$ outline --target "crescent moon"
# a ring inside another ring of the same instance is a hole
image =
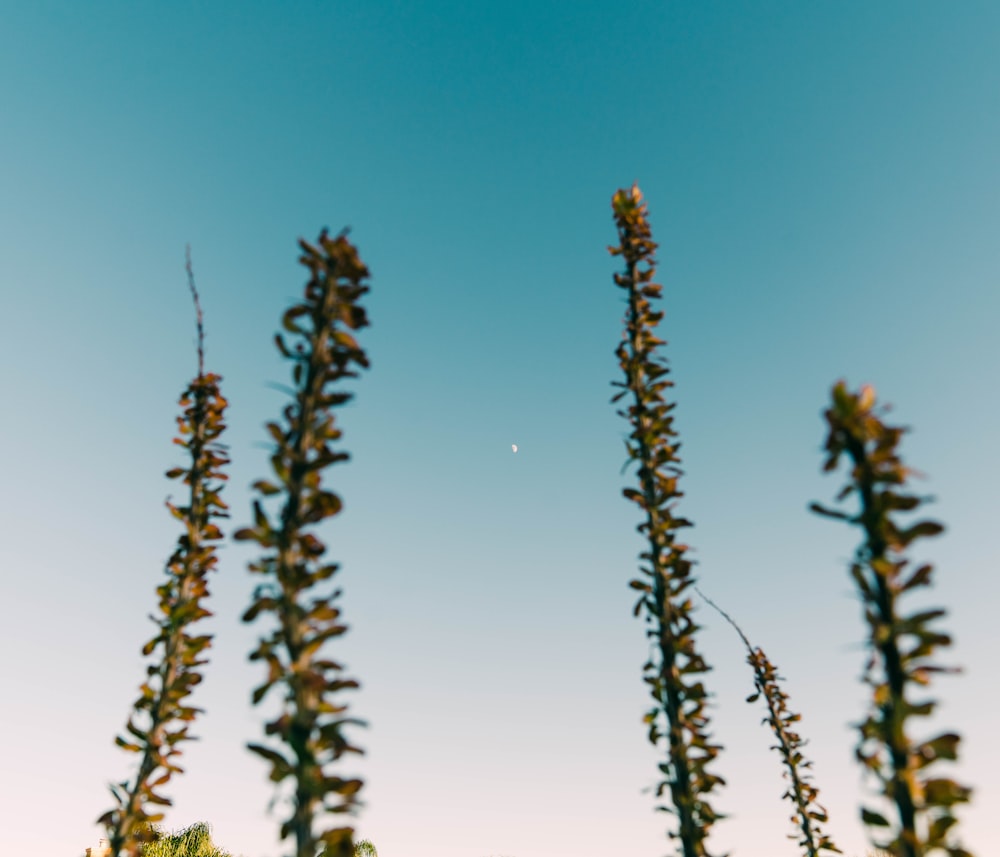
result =
[[[512,452],[516,454],[518,451],[518,446],[515,444],[511,444]]]

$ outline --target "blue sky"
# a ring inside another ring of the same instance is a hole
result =
[[[193,312],[183,272],[189,242],[205,313],[207,361],[229,399],[232,528],[249,522],[249,483],[267,473],[264,422],[277,416],[288,372],[270,342],[283,310],[302,293],[295,240],[347,225],[373,275],[363,342],[373,364],[339,418],[352,461],[330,472],[346,511],[320,532],[338,562],[349,633],[336,651],[363,685],[351,707],[370,727],[355,736],[368,755],[350,768],[366,780],[357,827],[387,857],[601,857],[609,853],[666,854],[669,819],[653,812],[657,761],[642,729],[644,637],[627,584],[637,566],[636,514],[621,497],[624,424],[610,404],[623,307],[613,283],[611,193],[637,180],[651,207],[685,467],[683,504],[702,588],[732,614],[786,675],[835,840],[849,856],[864,853],[858,806],[867,792],[853,758],[853,724],[864,716],[862,620],[846,569],[858,536],[806,512],[809,501],[831,499],[842,479],[821,476],[822,411],[833,381],[871,382],[911,432],[903,447],[948,531],[918,553],[939,566],[930,602],[947,606],[957,645],[943,657],[967,672],[935,683],[940,725],[965,736],[956,777],[977,790],[961,821],[965,845],[983,855],[999,846],[989,808],[999,802],[995,609],[1000,593],[995,527],[998,344],[1000,9],[988,2],[534,2],[62,3],[0,4],[0,281],[3,285],[0,355],[7,368],[2,560],[7,691],[0,719],[0,848],[72,855],[97,841],[108,781],[125,777],[131,760],[112,746],[140,683],[157,582],[178,534],[162,502],[178,488],[161,474],[181,461],[172,445],[177,398],[196,369]],[[264,766],[244,750],[267,714],[248,705],[261,671],[245,662],[259,629],[238,622],[251,594],[250,547],[228,543],[213,583],[212,662],[196,699],[203,708],[167,825],[209,820],[221,845],[246,857],[280,854]],[[705,608],[699,613],[723,777],[713,849],[740,857],[792,857],[780,766],[761,721],[738,637]]]

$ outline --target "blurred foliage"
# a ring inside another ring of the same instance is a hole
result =
[[[914,701],[907,691],[926,687],[934,673],[956,671],[936,664],[930,659],[937,649],[951,644],[951,638],[931,625],[946,613],[939,608],[903,615],[898,604],[905,593],[931,584],[932,565],[924,564],[911,571],[905,553],[914,541],[941,533],[943,526],[927,519],[904,525],[897,516],[916,511],[926,499],[904,490],[913,471],[902,463],[897,448],[906,429],[885,424],[880,417],[889,409],[877,407],[874,389],[867,385],[852,394],[842,380],[833,387],[831,406],[824,412],[828,428],[824,471],[833,472],[846,454],[851,466],[849,478],[836,497],[838,503],[853,495],[858,498],[858,511],[850,513],[812,503],[814,512],[859,526],[865,534],[850,571],[860,593],[869,629],[868,645],[870,654],[863,678],[873,691],[872,711],[861,725],[856,757],[878,782],[881,796],[895,806],[898,822],[887,841],[874,843],[897,857],[921,857],[939,852],[955,857],[971,857],[968,851],[953,843],[954,807],[969,800],[971,790],[950,779],[928,776],[926,769],[940,760],[956,760],[960,736],[949,732],[925,741],[914,741],[908,734],[912,719],[931,716],[936,704],[933,700]],[[866,825],[882,830],[895,827],[884,814],[866,807],[861,814]]]
[[[706,770],[721,748],[711,742],[708,732],[707,693],[699,676],[710,670],[695,647],[696,623],[687,589],[694,584],[687,546],[677,541],[677,531],[692,524],[672,512],[682,494],[676,485],[682,472],[671,412],[675,406],[664,397],[672,385],[666,361],[658,356],[657,348],[665,343],[653,333],[664,313],[653,310],[651,302],[661,297],[661,286],[653,282],[657,244],[653,241],[645,204],[637,186],[614,193],[612,205],[620,243],[608,251],[623,258],[625,271],[614,275],[615,284],[626,292],[627,308],[623,339],[615,351],[625,378],[612,402],[631,397],[626,409],[618,411],[632,426],[626,444],[629,461],[637,464],[639,488],[624,488],[623,495],[638,505],[645,515],[637,528],[649,545],[640,556],[642,577],[629,584],[641,593],[634,615],[644,612],[653,649],[643,671],[655,704],[646,715],[650,743],[658,747],[666,736],[667,760],[659,766],[663,776],[655,791],[659,798],[669,788],[673,807],[660,807],[678,815],[678,830],[669,834],[681,843],[684,857],[708,857],[705,841],[712,824],[720,817],[709,804],[707,795],[724,780]]]
[[[173,441],[188,451],[191,466],[173,468],[165,475],[190,487],[188,504],[180,507],[167,502],[170,513],[184,524],[184,532],[167,564],[165,581],[158,587],[160,615],[155,636],[142,648],[145,657],[159,652],[159,660],[147,667],[147,676],[126,727],[130,737],[116,737],[116,744],[141,756],[135,779],[110,786],[117,805],[98,820],[107,828],[112,857],[123,853],[135,857],[150,831],[149,825],[164,818],[162,812],[150,810],[150,805],[169,806],[171,802],[161,791],[173,774],[183,772],[177,763],[181,741],[190,740],[189,725],[199,711],[184,701],[203,677],[198,669],[208,661],[202,656],[212,640],[209,635],[191,636],[189,626],[212,614],[201,603],[208,596],[207,574],[216,567],[216,543],[224,537],[212,519],[229,516],[219,493],[227,477],[221,470],[229,461],[225,446],[218,441],[225,428],[224,413],[227,403],[220,392],[218,375],[204,373],[202,314],[188,253],[187,272],[197,314],[199,372],[179,399],[183,414],[177,418],[180,436]]]
[[[821,850],[842,853],[818,825],[828,822],[827,812],[818,802],[819,791],[811,782],[809,771],[813,763],[805,758],[801,752],[807,742],[793,729],[802,716],[792,712],[787,705],[788,697],[779,685],[781,677],[762,649],[753,647],[741,628],[728,614],[696,588],[699,595],[723,616],[738,633],[748,652],[747,660],[753,670],[756,692],[746,699],[753,704],[763,695],[769,714],[762,722],[770,725],[778,742],[772,749],[778,750],[781,755],[789,785],[782,797],[792,802],[796,810],[790,820],[799,829],[799,834],[790,834],[788,838],[797,839],[806,857],[818,857]]]
[[[332,409],[349,401],[351,394],[331,387],[358,376],[355,367],[366,368],[369,361],[351,333],[368,325],[365,311],[358,302],[368,289],[364,282],[370,274],[344,233],[331,239],[324,229],[316,247],[301,240],[301,262],[311,272],[303,301],[284,312],[283,330],[299,339],[291,348],[280,333],[274,338],[279,352],[293,364],[294,400],[283,409],[284,423],[269,422],[266,429],[277,446],[271,458],[274,481],[258,480],[253,486],[262,499],[279,495],[283,502],[277,519],[266,514],[261,498],[253,503],[254,525],[234,533],[235,539],[255,542],[266,553],[248,568],[264,578],[243,618],[248,623],[268,614],[273,620],[272,630],[261,638],[250,659],[267,664],[268,676],[252,695],[256,705],[276,686],[284,689],[281,714],[266,725],[266,734],[276,736],[285,746],[254,744],[249,748],[270,763],[270,779],[278,784],[289,778],[294,782],[294,812],[281,826],[280,838],[295,837],[297,857],[315,857],[321,844],[330,857],[352,857],[352,828],[343,826],[314,831],[316,819],[327,813],[341,814],[353,811],[362,782],[332,773],[329,766],[346,754],[362,752],[346,738],[343,727],[361,722],[345,716],[346,706],[334,700],[335,693],[359,687],[355,680],[344,677],[341,665],[320,653],[324,644],[346,632],[337,603],[340,592],[318,589],[334,575],[339,566],[320,562],[327,548],[311,530],[340,511],[341,499],[320,484],[323,469],[350,456],[331,445],[341,437]]]

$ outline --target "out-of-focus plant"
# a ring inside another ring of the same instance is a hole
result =
[[[249,748],[270,762],[270,779],[278,784],[290,778],[294,783],[293,814],[281,825],[281,838],[294,837],[297,857],[315,857],[321,845],[330,857],[351,857],[353,828],[344,826],[315,831],[316,821],[325,813],[343,814],[353,811],[362,781],[333,774],[329,767],[345,754],[362,752],[347,739],[343,727],[361,722],[345,716],[347,706],[335,700],[340,691],[359,687],[355,680],[345,677],[342,666],[324,654],[325,644],[346,632],[337,603],[340,592],[320,590],[339,567],[321,560],[327,548],[313,532],[316,525],[341,511],[341,499],[320,484],[323,469],[350,456],[331,445],[341,437],[332,410],[350,400],[352,394],[332,387],[357,376],[356,368],[366,368],[369,361],[352,334],[369,323],[359,300],[369,290],[365,282],[370,274],[344,232],[332,239],[324,230],[315,246],[301,240],[301,262],[310,272],[303,302],[285,311],[282,328],[299,339],[292,348],[280,333],[274,338],[279,352],[293,364],[294,400],[284,408],[284,423],[272,422],[266,426],[276,446],[271,461],[275,481],[259,480],[253,484],[261,498],[281,495],[283,505],[276,519],[266,513],[260,498],[253,501],[254,525],[237,531],[235,539],[253,541],[266,552],[248,568],[264,578],[243,618],[247,623],[269,614],[275,627],[260,640],[250,659],[267,664],[267,678],[252,694],[256,705],[274,688],[283,688],[281,715],[266,725],[266,734],[276,736],[286,746],[252,744]]]
[[[951,644],[950,637],[931,625],[946,612],[935,608],[906,615],[899,608],[902,595],[931,583],[932,566],[924,563],[911,571],[905,553],[915,540],[939,534],[944,527],[928,519],[906,524],[897,519],[901,513],[915,512],[925,499],[904,490],[912,471],[901,462],[897,449],[905,429],[883,423],[873,387],[866,385],[853,394],[842,380],[833,387],[831,406],[824,412],[828,428],[824,472],[834,471],[845,454],[852,464],[848,480],[837,496],[839,502],[855,494],[860,508],[853,514],[812,503],[814,512],[859,526],[865,535],[850,569],[860,592],[869,629],[870,656],[865,669],[865,681],[873,690],[872,710],[861,725],[856,757],[878,782],[881,795],[895,806],[897,824],[875,809],[863,808],[862,817],[867,825],[882,830],[895,827],[887,841],[875,844],[897,857],[923,857],[940,851],[952,857],[971,857],[968,851],[953,843],[956,806],[969,801],[970,789],[946,778],[928,776],[927,768],[941,760],[956,760],[960,736],[949,732],[921,742],[910,738],[909,728],[914,718],[931,716],[935,706],[934,700],[913,700],[908,692],[927,686],[933,673],[956,671],[936,664],[931,659],[937,649]]]
[[[828,822],[827,811],[818,803],[819,791],[810,781],[811,777],[808,771],[813,764],[801,752],[807,742],[793,729],[802,716],[788,709],[788,696],[781,688],[778,672],[761,648],[752,646],[742,629],[726,612],[696,588],[699,595],[723,616],[739,635],[748,652],[747,661],[753,669],[756,692],[746,699],[753,704],[763,695],[769,714],[762,721],[770,726],[778,743],[771,747],[780,753],[789,785],[783,796],[791,802],[796,809],[790,820],[798,829],[798,833],[790,834],[788,838],[797,839],[806,857],[819,857],[821,850],[842,853],[821,829],[819,824]]]
[[[652,301],[661,298],[661,285],[654,283],[656,249],[642,196],[637,186],[615,192],[612,204],[620,244],[608,251],[623,258],[625,271],[614,275],[615,284],[625,291],[627,302],[624,337],[615,351],[626,380],[614,384],[622,389],[611,401],[630,396],[630,405],[619,412],[632,426],[626,444],[629,460],[637,464],[639,488],[626,488],[623,495],[641,508],[645,516],[637,528],[649,545],[640,556],[642,577],[629,584],[641,593],[634,615],[644,611],[653,652],[643,671],[655,704],[645,716],[651,743],[658,747],[666,736],[666,762],[659,765],[663,777],[655,790],[658,797],[669,790],[673,807],[659,807],[678,816],[678,829],[669,836],[680,841],[684,857],[707,857],[706,839],[712,824],[720,817],[708,803],[708,794],[724,780],[706,770],[721,748],[710,741],[708,730],[707,693],[700,677],[710,669],[696,649],[692,601],[686,590],[694,584],[687,546],[677,541],[677,531],[692,524],[672,511],[682,494],[676,485],[681,472],[672,412],[675,403],[667,402],[664,394],[672,385],[667,364],[656,350],[665,343],[653,332],[664,313],[652,309]]]
[[[189,634],[190,626],[211,614],[203,605],[208,594],[207,575],[216,566],[216,543],[224,537],[212,519],[228,517],[220,492],[227,478],[221,468],[229,462],[225,446],[218,440],[225,428],[224,413],[228,403],[219,390],[220,375],[204,373],[202,313],[188,252],[187,264],[188,280],[197,313],[198,347],[198,374],[183,393],[179,403],[184,412],[177,419],[180,436],[173,441],[188,451],[191,465],[168,470],[167,478],[180,479],[189,487],[188,505],[178,506],[166,501],[171,514],[183,523],[184,530],[166,568],[166,578],[158,588],[160,615],[156,634],[142,649],[146,657],[158,652],[159,660],[147,667],[147,676],[126,727],[130,737],[116,737],[116,744],[141,756],[135,779],[110,786],[117,805],[98,820],[107,828],[112,857],[123,853],[135,857],[149,836],[150,824],[163,819],[163,812],[151,811],[150,805],[167,806],[172,802],[161,791],[173,774],[183,772],[176,759],[181,755],[180,742],[191,739],[189,727],[199,710],[185,700],[203,677],[199,670],[207,661],[204,655],[212,636]]]

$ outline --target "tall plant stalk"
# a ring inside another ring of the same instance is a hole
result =
[[[253,504],[255,525],[238,531],[234,538],[256,542],[266,553],[248,568],[264,578],[243,618],[247,623],[269,613],[276,627],[261,639],[250,660],[267,664],[268,678],[252,693],[255,705],[277,686],[284,690],[281,714],[266,725],[266,733],[282,740],[285,749],[253,743],[249,748],[270,763],[270,777],[276,784],[290,778],[294,783],[293,813],[281,826],[280,838],[294,837],[297,857],[315,857],[321,845],[329,857],[352,857],[352,827],[330,827],[318,832],[315,828],[323,813],[343,814],[353,811],[362,782],[330,772],[330,765],[347,753],[361,753],[344,735],[344,726],[361,722],[344,716],[347,708],[333,698],[342,690],[359,687],[357,681],[345,677],[341,665],[325,656],[323,646],[346,631],[336,605],[340,591],[322,592],[319,587],[336,573],[339,566],[320,562],[326,548],[312,529],[341,510],[341,499],[320,484],[323,469],[350,456],[331,447],[342,436],[334,421],[333,409],[350,400],[351,394],[332,387],[357,376],[356,367],[367,368],[369,361],[351,333],[368,325],[365,310],[357,303],[368,290],[368,271],[344,232],[333,239],[323,230],[316,246],[300,241],[302,263],[310,272],[303,302],[286,310],[282,328],[299,339],[291,348],[280,333],[274,338],[279,352],[293,364],[294,400],[284,408],[284,423],[272,422],[266,426],[277,447],[271,458],[275,481],[258,480],[253,486],[261,498],[279,494],[284,502],[277,518],[268,517],[259,498]]]
[[[821,850],[842,853],[829,836],[822,831],[819,824],[828,822],[827,811],[818,803],[819,791],[810,781],[808,770],[813,764],[801,753],[807,742],[793,729],[802,716],[787,708],[788,695],[781,689],[779,672],[761,648],[753,646],[741,628],[732,617],[696,588],[699,595],[711,606],[736,630],[748,652],[747,661],[753,669],[756,692],[747,698],[747,702],[754,703],[763,695],[769,713],[762,722],[770,726],[778,743],[771,747],[780,753],[789,785],[782,797],[790,801],[796,809],[790,820],[798,829],[798,833],[790,834],[788,838],[797,839],[806,857],[820,857]]]
[[[870,658],[865,669],[865,681],[873,690],[872,709],[861,725],[856,757],[879,783],[881,795],[894,805],[897,821],[888,841],[874,844],[897,857],[923,857],[939,852],[954,857],[972,857],[965,849],[953,843],[954,807],[969,800],[971,790],[950,779],[928,776],[926,769],[940,760],[956,760],[959,736],[949,732],[925,741],[914,741],[908,734],[913,718],[931,716],[936,703],[932,700],[912,701],[908,691],[927,686],[933,673],[956,671],[931,662],[936,649],[952,644],[950,637],[930,624],[946,612],[937,608],[905,615],[900,612],[900,598],[909,591],[931,585],[932,565],[924,564],[911,571],[904,553],[916,539],[938,535],[944,527],[929,519],[906,525],[897,520],[899,513],[915,512],[925,499],[903,490],[913,471],[903,464],[896,449],[906,429],[886,425],[879,416],[888,408],[877,408],[874,388],[866,385],[853,394],[842,380],[833,387],[831,406],[824,412],[828,427],[824,472],[834,471],[845,454],[852,463],[849,479],[836,497],[839,502],[855,494],[860,509],[852,514],[812,504],[814,512],[859,526],[865,534],[850,571],[862,597],[869,634]],[[861,811],[865,824],[882,830],[894,827],[882,813],[866,808]]]
[[[168,470],[167,478],[180,479],[190,488],[187,506],[167,505],[172,515],[183,523],[185,530],[167,564],[165,580],[158,588],[160,614],[156,635],[142,648],[145,657],[160,651],[160,660],[147,668],[147,677],[126,728],[131,738],[117,736],[116,744],[141,756],[135,779],[110,786],[117,805],[97,821],[106,827],[112,857],[124,854],[135,857],[151,835],[151,825],[164,817],[162,812],[150,811],[149,805],[168,806],[172,803],[161,791],[173,774],[183,772],[176,760],[181,754],[179,743],[190,738],[189,725],[201,710],[184,702],[203,676],[198,669],[208,661],[202,656],[212,640],[210,635],[191,636],[189,629],[196,622],[212,614],[202,604],[208,595],[207,576],[217,563],[215,548],[223,534],[211,520],[229,515],[219,493],[227,477],[220,469],[229,462],[225,446],[217,440],[225,429],[224,414],[227,402],[219,390],[220,375],[204,374],[203,321],[188,250],[186,271],[197,314],[198,346],[198,375],[182,394],[179,403],[184,412],[177,419],[180,435],[174,442],[189,451],[191,465]]]
[[[649,545],[640,556],[642,577],[629,584],[642,593],[635,607],[635,616],[644,611],[653,652],[643,671],[655,704],[645,716],[651,744],[660,747],[665,736],[667,761],[659,766],[663,776],[655,791],[659,798],[669,789],[673,809],[660,807],[677,815],[679,828],[669,836],[680,841],[683,857],[708,857],[706,841],[711,825],[720,817],[709,804],[707,795],[724,780],[706,770],[721,748],[710,741],[706,703],[707,693],[699,677],[710,670],[696,648],[692,601],[686,591],[694,584],[687,546],[677,541],[678,530],[692,525],[672,511],[681,494],[676,485],[681,474],[677,437],[671,413],[675,404],[666,402],[665,393],[672,385],[666,360],[658,356],[657,347],[665,343],[653,331],[664,313],[653,310],[651,302],[661,297],[661,285],[654,283],[656,243],[652,239],[645,203],[637,186],[614,193],[612,204],[620,244],[608,251],[623,258],[625,271],[614,275],[615,284],[625,291],[628,305],[623,338],[616,351],[626,381],[614,383],[623,389],[612,399],[613,403],[630,396],[628,408],[617,412],[632,425],[626,446],[630,460],[638,465],[639,488],[624,488],[623,495],[643,509],[644,518],[637,528]]]

